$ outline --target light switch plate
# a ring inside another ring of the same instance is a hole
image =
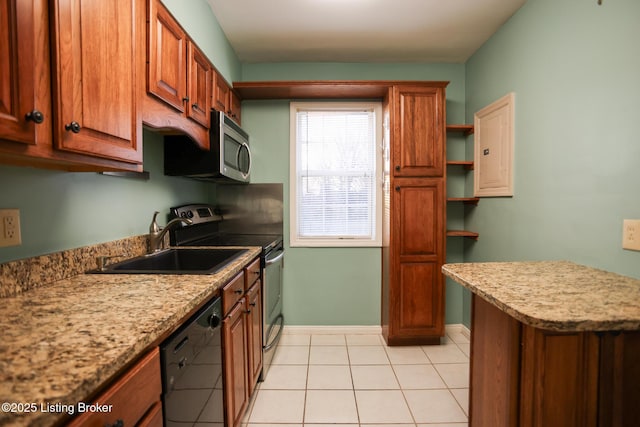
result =
[[[623,249],[633,250],[640,251],[640,220],[633,220],[625,219],[623,222],[623,240],[622,245]]]

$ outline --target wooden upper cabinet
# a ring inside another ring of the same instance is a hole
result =
[[[58,0],[54,3],[53,20],[55,38],[54,47],[54,94],[56,117],[54,140],[57,149],[88,154],[135,163],[142,163],[141,125],[137,122],[136,99],[137,76],[135,58],[136,31],[135,24],[136,5],[134,0],[97,1],[93,0]]]
[[[46,0],[1,0],[0,5],[0,139],[35,145],[39,141],[51,141],[50,70],[48,24],[48,12]]]
[[[209,149],[209,140],[207,132],[210,126],[210,117],[213,67],[208,59],[192,40],[160,0],[149,0],[148,14],[149,18],[147,48],[148,72],[147,92],[151,96],[143,96],[143,120],[149,127],[172,133],[180,132],[188,135],[203,149]]]
[[[241,101],[238,95],[218,72],[213,72],[213,79],[212,107],[218,111],[224,112],[227,116],[231,118],[239,124],[241,124]]]
[[[188,42],[188,89],[187,116],[201,124],[205,127],[209,128],[210,124],[211,95],[211,83],[212,67],[205,55],[200,51],[194,43]]]
[[[227,113],[230,111],[230,102],[229,95],[231,90],[229,86],[219,73],[214,73],[214,88],[212,105],[216,110],[221,111]]]
[[[149,33],[149,48],[148,91],[177,110],[183,112],[187,95],[186,62],[187,36],[165,7],[157,0],[150,0],[149,5],[150,28]]]
[[[395,176],[444,176],[445,168],[445,103],[443,87],[408,86],[394,86],[395,109],[394,114],[394,151],[392,168]]]

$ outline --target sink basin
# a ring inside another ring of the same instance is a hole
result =
[[[227,264],[247,251],[246,249],[169,249],[157,253],[146,255],[107,265],[103,270],[98,269],[89,271],[86,273],[119,274],[213,274],[223,269]]]

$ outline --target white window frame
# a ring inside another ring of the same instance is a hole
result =
[[[382,247],[382,208],[383,204],[382,181],[383,158],[382,154],[383,148],[382,106],[380,102],[343,102],[291,102],[290,109],[290,247]],[[298,183],[297,170],[297,111],[310,111],[311,110],[349,111],[356,110],[366,110],[374,112],[375,122],[376,167],[375,188],[375,219],[374,236],[370,238],[336,237],[316,238],[303,237],[298,235],[297,213],[298,209],[297,187]]]

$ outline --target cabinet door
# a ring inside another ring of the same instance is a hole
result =
[[[230,88],[220,74],[214,72],[215,78],[214,76],[213,108],[226,114],[229,114],[230,110]]]
[[[597,426],[598,399],[599,340],[595,334],[588,332],[562,333],[538,329],[523,325],[521,372],[521,400],[520,427],[531,427],[561,426],[566,427],[593,427]]]
[[[245,300],[243,297],[235,306],[223,322],[224,342],[224,357],[225,371],[224,386],[225,402],[227,421],[225,425],[232,426],[237,426],[241,422],[248,399],[248,371],[247,336],[245,314]]]
[[[249,395],[251,395],[258,380],[262,367],[262,291],[261,289],[262,285],[259,279],[247,293],[247,327],[248,331],[249,387]]]
[[[51,141],[51,121],[49,65],[48,12],[46,0],[0,0],[0,139],[35,145],[40,140]]]
[[[393,223],[392,240],[393,283],[390,287],[390,343],[439,343],[439,338],[444,334],[444,281],[440,269],[444,261],[445,247],[445,231],[444,184],[442,179],[396,179],[394,182],[392,219]]]
[[[445,166],[445,111],[444,88],[439,87],[397,86],[394,89],[394,128],[393,159],[392,164],[395,176],[444,176]]]
[[[149,9],[150,25],[148,39],[148,91],[177,110],[183,112],[187,95],[186,78],[187,35],[159,0],[149,0]]]
[[[188,42],[188,87],[187,116],[204,126],[209,129],[210,123],[211,95],[210,97],[212,67],[208,60],[193,42]]]
[[[241,100],[237,94],[232,90],[230,92],[230,115],[240,126],[241,122]]]
[[[54,3],[54,15],[53,19],[55,39],[54,48],[54,87],[56,119],[54,138],[57,149],[87,154],[134,163],[142,163],[141,125],[137,119],[135,88],[137,80],[135,57],[136,31],[135,25],[136,9],[135,0],[96,1],[92,0],[58,0]]]

